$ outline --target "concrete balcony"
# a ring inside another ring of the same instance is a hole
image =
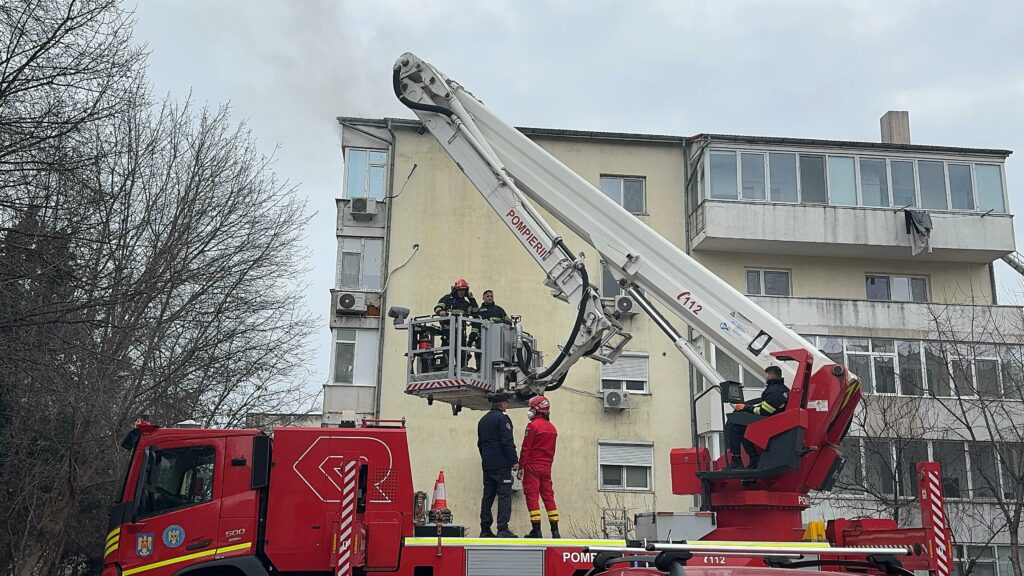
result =
[[[1015,250],[1012,215],[963,212],[930,212],[933,224],[931,239],[933,252],[912,256],[903,212],[895,209],[786,204],[758,202],[705,200],[689,218],[689,230],[693,250],[852,258],[986,263],[991,262]]]
[[[1017,306],[934,304],[817,298],[750,296],[753,301],[800,334],[928,340],[947,340],[951,337],[967,341],[998,341],[1012,343],[1024,342],[1024,310]]]

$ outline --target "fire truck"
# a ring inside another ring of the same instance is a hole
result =
[[[699,511],[653,516],[635,541],[467,539],[462,528],[435,514],[429,522],[414,491],[404,420],[365,420],[331,428],[277,427],[270,436],[258,430],[164,428],[141,420],[122,443],[132,453],[119,500],[110,511],[103,576],[225,576],[397,574],[401,576],[535,574],[550,576],[682,574],[705,576],[774,576],[801,567],[909,576],[912,570],[952,575],[951,538],[944,511],[938,464],[918,464],[921,528],[901,528],[891,519],[830,520],[825,526],[803,524],[801,513],[810,506],[810,492],[831,490],[844,462],[837,447],[847,433],[860,398],[859,380],[852,374],[630,214],[515,129],[502,122],[468,91],[416,56],[405,53],[393,66],[394,91],[445,149],[545,273],[553,295],[578,308],[575,324],[555,359],[545,368],[535,339],[519,325],[483,324],[470,318],[410,317],[407,309],[389,310],[397,328],[409,331],[406,393],[451,404],[454,412],[487,407],[487,397],[501,392],[521,406],[533,395],[558,389],[572,365],[584,357],[613,363],[631,338],[590,283],[586,268],[540,215],[537,203],[596,249],[623,287],[705,379],[715,382],[724,402],[742,402],[740,385],[724,380],[660,311],[664,308],[755,373],[771,361],[780,364],[791,387],[788,403],[779,413],[750,425],[744,436],[762,452],[757,468],[727,469],[723,457],[712,461],[706,448],[679,448],[669,454],[673,493],[699,496]]]

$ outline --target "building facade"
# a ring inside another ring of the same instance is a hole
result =
[[[827,516],[888,489],[899,511],[903,447],[893,430],[877,429],[879,399],[936,415],[943,407],[928,404],[967,387],[989,389],[994,375],[999,398],[1004,398],[1020,340],[1020,309],[996,305],[992,262],[1015,250],[1003,163],[1009,151],[920,146],[890,141],[908,137],[910,128],[889,117],[888,142],[872,143],[713,135],[689,137],[522,128],[525,134],[628,210],[863,379],[869,407],[850,435],[845,498],[823,498],[808,517]],[[542,274],[450,158],[416,120],[341,118],[346,186],[338,202],[338,272],[331,302],[334,354],[323,407],[327,423],[345,409],[371,417],[407,418],[417,488],[429,491],[439,469],[446,472],[449,504],[458,522],[475,528],[481,490],[475,411],[453,416],[449,406],[404,395],[407,333],[393,329],[382,310],[399,305],[425,316],[458,277],[467,279],[478,298],[487,288],[510,314],[517,315],[550,355],[571,329],[575,309],[549,297]],[[693,412],[690,401],[706,385],[656,327],[643,316],[623,315],[622,323],[635,336],[621,360],[610,367],[586,360],[572,370],[562,389],[551,394],[553,420],[561,433],[553,477],[565,535],[619,535],[637,512],[688,509],[692,499],[670,494],[668,450],[697,442],[721,452],[721,404],[715,394],[704,395]],[[941,460],[967,499],[982,489],[967,472],[982,459],[976,453],[983,444],[1002,455],[995,438],[954,434],[950,415],[912,453]],[[691,338],[724,376],[744,381],[754,396],[764,384],[695,333]],[[903,209],[927,210],[933,224],[930,250],[913,256]],[[593,281],[602,265],[595,251],[551,217],[547,218],[572,251],[583,254]],[[525,530],[529,524],[521,494],[514,499],[513,529]],[[950,353],[950,343],[993,344],[975,356]],[[618,284],[603,270],[599,282],[604,298],[619,298]],[[629,392],[628,409],[606,407],[607,393]],[[525,411],[511,411],[518,445],[526,422]],[[993,478],[1012,466],[1011,457],[996,456]],[[691,415],[695,413],[697,438],[691,438]],[[1005,544],[1005,534],[983,544]],[[999,330],[978,335],[983,324]],[[979,320],[964,327],[965,314]]]

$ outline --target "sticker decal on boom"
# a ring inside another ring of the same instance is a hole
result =
[[[703,305],[698,303],[692,296],[691,292],[687,291],[683,291],[678,294],[676,298],[683,306],[688,308],[696,317],[703,309]]]

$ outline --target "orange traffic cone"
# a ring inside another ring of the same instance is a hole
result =
[[[435,483],[433,498],[433,502],[431,510],[438,510],[447,509],[447,506],[445,490],[445,480],[443,471],[440,471],[439,475]]]

